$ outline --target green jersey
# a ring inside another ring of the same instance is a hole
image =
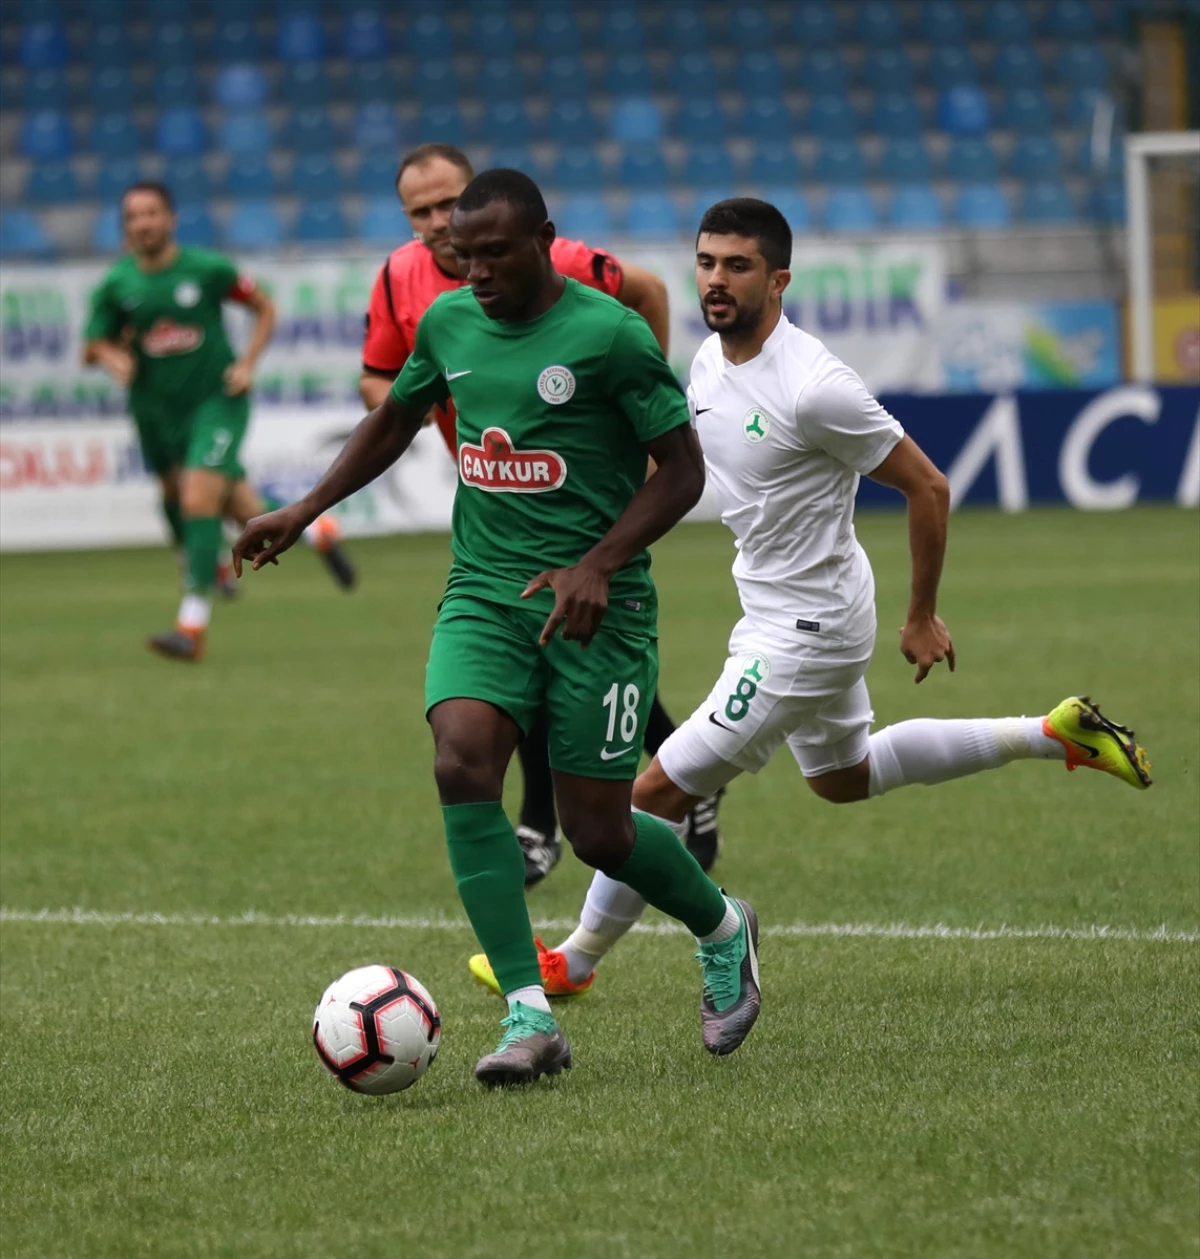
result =
[[[523,602],[519,595],[537,572],[575,564],[610,529],[645,479],[647,460],[644,443],[690,421],[686,399],[644,320],[608,296],[568,278],[561,298],[549,311],[527,322],[509,323],[489,319],[467,287],[443,294],[430,307],[418,325],[413,352],[393,385],[392,396],[403,404],[423,407],[455,401],[459,481],[453,510],[452,547],[454,557],[446,594],[467,594],[504,605],[553,607],[552,590]],[[609,622],[654,627],[656,607],[647,551],[633,556],[610,582]]]
[[[191,408],[223,388],[223,372],[235,360],[222,319],[222,302],[245,299],[254,286],[240,277],[233,261],[207,250],[181,247],[174,262],[163,271],[143,272],[131,254],[116,262],[92,296],[91,311],[85,334],[88,340],[120,340],[129,331],[136,360],[136,371],[128,400],[135,416]]]

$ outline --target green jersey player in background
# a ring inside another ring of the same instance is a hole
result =
[[[248,426],[254,366],[270,339],[275,323],[275,305],[228,259],[211,251],[182,247],[174,240],[175,218],[171,194],[164,185],[149,180],[131,186],[122,197],[123,223],[131,252],[115,264],[94,292],[86,333],[85,362],[101,364],[127,391],[145,462],[161,483],[163,511],[176,544],[186,552],[185,593],[174,630],[150,638],[148,647],[169,658],[194,661],[202,658],[222,543],[222,517],[228,517],[240,525],[263,510],[263,501],[246,480],[239,453]],[[353,586],[354,573],[338,542],[338,524],[330,517],[315,523],[310,535],[341,585]],[[244,353],[236,358],[223,325],[223,303],[238,302],[253,311],[254,323]]]
[[[518,741],[543,709],[547,715],[550,760],[563,830],[582,861],[631,886],[698,937],[704,977],[701,1019],[705,1048],[729,1054],[745,1039],[758,1014],[757,922],[749,905],[724,896],[666,824],[631,809],[631,789],[657,676],[656,598],[646,547],[678,522],[703,493],[703,464],[684,396],[644,320],[609,297],[557,274],[549,257],[555,231],[534,181],[514,170],[492,170],[477,176],[463,191],[451,218],[451,238],[469,286],[438,297],[418,325],[414,349],[385,401],[366,417],[322,481],[299,503],[251,522],[233,549],[234,566],[275,562],[317,515],[383,473],[410,445],[430,407],[453,399],[457,412],[459,480],[453,515],[453,563],[433,634],[424,696],[450,859],[460,897],[508,1004],[505,1036],[475,1071],[488,1086],[522,1083],[571,1065],[570,1050],[549,1009],[524,898],[524,861],[500,800],[505,773]],[[648,454],[657,470],[645,478]]]

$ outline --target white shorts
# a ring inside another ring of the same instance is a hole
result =
[[[743,772],[758,773],[786,740],[805,778],[859,764],[867,755],[867,742],[873,714],[864,677],[874,645],[874,636],[847,648],[822,645],[813,635],[757,625],[744,618],[734,627],[729,644],[729,658],[707,700],[659,747],[658,761],[670,780],[683,791],[702,798],[711,794]]]

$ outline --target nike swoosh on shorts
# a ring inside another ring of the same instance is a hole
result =
[[[602,749],[600,755],[602,760],[606,761],[618,758],[632,750],[633,744],[627,747],[613,751],[606,749]]]

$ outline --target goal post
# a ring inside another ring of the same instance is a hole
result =
[[[1200,131],[1134,133],[1125,138],[1125,169],[1131,348],[1130,360],[1134,380],[1151,383],[1155,376],[1155,322],[1156,282],[1156,229],[1162,221],[1156,207],[1152,165],[1169,160],[1183,166],[1191,194],[1184,197],[1191,209],[1185,208],[1177,231],[1186,251],[1197,249],[1197,214],[1200,210]],[[1186,288],[1196,292],[1197,278],[1194,274]]]

